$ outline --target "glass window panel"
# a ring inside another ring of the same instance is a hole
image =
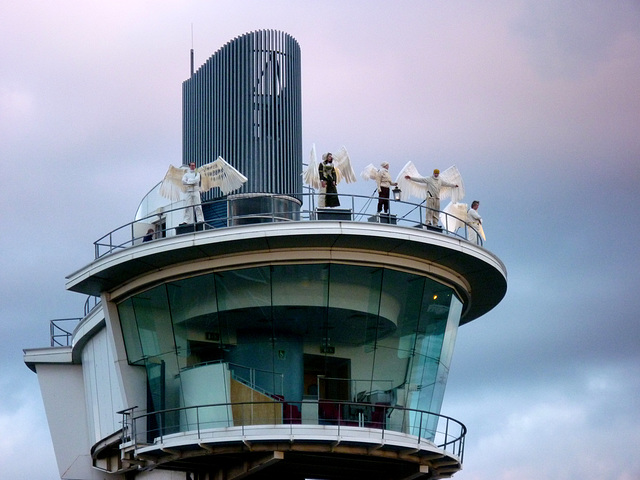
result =
[[[449,287],[440,284],[427,278],[425,286],[419,323],[416,334],[415,355],[410,367],[410,378],[409,383],[413,386],[408,393],[407,405],[412,408],[425,411],[439,412],[441,406],[447,379],[452,346],[462,309],[461,304]],[[422,427],[422,435],[432,435],[436,420],[428,416],[419,418],[412,415],[413,427]],[[414,423],[422,421],[422,426]],[[446,354],[443,359],[443,353],[446,349]],[[446,363],[441,362],[446,359]]]
[[[221,334],[217,320],[217,304],[215,292],[215,280],[213,275],[209,274],[173,282],[167,284],[167,292],[176,341],[176,346],[182,368],[193,365],[218,359]]]
[[[224,345],[224,360],[229,362],[232,377],[254,388],[258,388],[273,394],[274,385],[273,374],[273,341],[274,337],[271,304],[271,283],[270,266],[215,273],[217,299],[219,308],[218,317],[221,331],[230,341]]]
[[[314,343],[320,348],[325,331],[323,327],[326,319],[326,311],[328,300],[328,286],[329,268],[327,264],[314,264],[312,265],[277,265],[272,268],[273,316],[276,322],[274,326],[276,332],[284,331],[294,335],[302,336],[307,342]]]
[[[154,357],[147,360],[147,372],[149,391],[149,399],[150,403],[149,408],[154,411],[176,408],[183,406],[179,372],[175,354],[169,353],[164,355]],[[180,411],[164,413],[156,418],[157,426],[164,434],[174,433],[180,430]]]
[[[452,295],[451,299],[449,315],[447,321],[443,342],[441,358],[441,362],[449,369],[452,357],[460,319],[462,311],[462,303],[456,296]]]
[[[231,271],[219,272],[215,274],[216,281],[215,286],[217,297],[219,311],[230,311],[244,309],[258,309],[263,316],[270,317],[271,294],[270,271],[269,267],[254,268]],[[254,311],[254,316],[258,314]]]
[[[165,394],[165,388],[164,384],[166,376],[164,363],[160,361],[146,363],[148,394],[148,402],[147,409],[150,411],[159,411],[166,409]],[[148,424],[149,436],[148,441],[153,441],[153,438],[161,434],[165,423],[164,415],[155,415],[148,418],[149,426]]]
[[[398,356],[408,358],[413,352],[415,348],[416,335],[419,330],[420,319],[420,315],[425,287],[426,278],[415,275],[405,274],[405,278],[401,283],[406,293],[403,298],[402,309],[398,319],[398,334],[399,338],[398,349]],[[390,280],[395,279],[396,275],[389,275]]]
[[[167,290],[171,312],[174,324],[178,324],[182,322],[217,312],[217,304],[214,274],[208,274],[168,283]]]
[[[159,356],[169,352],[175,352],[175,346],[172,327],[165,286],[162,285],[133,297],[133,307],[138,324],[143,353],[146,357],[150,357]]]
[[[448,368],[441,364],[440,365],[435,384],[433,386],[433,392],[431,401],[429,405],[429,411],[436,412],[440,412],[444,396],[447,381],[449,372]]]
[[[380,293],[383,269],[375,268],[336,264],[330,266],[329,281],[329,297],[328,301],[329,313],[326,325],[326,337],[336,344],[351,346],[359,346],[365,344],[374,345],[377,333],[377,326],[380,303]]]
[[[429,324],[433,329],[433,333],[429,335],[425,335],[421,334],[418,338],[419,341],[416,344],[416,352],[426,357],[439,361],[440,355],[442,350],[442,346],[444,335],[444,328],[446,325],[446,321],[442,320],[434,320]]]
[[[406,382],[406,376],[409,362],[413,349],[414,335],[411,334],[417,321],[424,280],[412,274],[386,269],[383,275],[383,284],[380,296],[380,316],[377,324],[375,358],[371,374],[370,397],[372,402],[394,404],[397,400],[397,388],[403,386]]]
[[[424,410],[428,411],[431,403],[431,398],[438,373],[439,363],[436,359],[430,358],[423,355],[416,354],[413,360],[410,383],[413,387],[410,389],[408,397],[408,406],[413,409]]]
[[[383,269],[379,268],[355,266],[351,265],[331,264],[330,269],[329,278],[330,282],[329,289],[329,307],[337,309],[350,309],[377,315],[379,307],[379,299]]]
[[[440,284],[432,280],[427,279],[422,301],[422,306],[418,331],[420,341],[419,348],[417,343],[416,349],[420,354],[439,359],[441,353],[445,330],[449,316],[452,291],[449,287]]]
[[[440,284],[430,279],[426,279],[421,305],[420,320],[417,331],[417,333],[431,335],[443,331],[445,325],[437,323],[446,320],[448,313],[451,292],[450,288]]]
[[[375,351],[375,358],[370,390],[375,391],[394,389],[404,384],[407,372],[407,368],[409,361],[409,357],[400,357],[398,354],[398,346],[397,337],[380,340]]]
[[[164,402],[165,408],[176,408],[182,406],[181,398],[180,379],[180,371],[177,358],[174,352],[170,352],[160,356],[150,359],[150,362],[163,364],[165,377],[163,382],[165,390],[164,395]]]
[[[131,298],[126,300],[118,305],[118,312],[126,349],[128,361],[133,364],[142,362],[143,357],[142,346],[140,340],[137,323],[133,306],[133,301]]]
[[[277,265],[272,268],[273,294],[273,306],[288,305],[294,305],[311,307],[326,306],[327,301],[328,277],[329,273],[327,264],[313,264],[311,265]]]

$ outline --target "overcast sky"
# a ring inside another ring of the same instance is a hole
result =
[[[181,84],[189,76],[189,49],[194,46],[196,67],[232,38],[260,28],[282,30],[297,38],[302,52],[303,100],[303,145],[305,156],[314,142],[320,152],[346,145],[358,173],[368,164],[389,160],[393,176],[410,159],[424,173],[456,164],[465,181],[468,201],[479,199],[488,247],[508,266],[508,292],[501,304],[485,316],[460,328],[442,411],[468,425],[464,469],[454,477],[459,480],[638,480],[640,476],[640,303],[639,280],[640,138],[640,3],[636,0],[347,1],[250,1],[22,0],[0,4],[0,155],[3,173],[0,177],[0,333],[5,345],[0,352],[0,476],[44,480],[58,477],[36,376],[23,365],[22,349],[49,345],[49,319],[81,316],[85,297],[64,290],[65,277],[93,259],[93,242],[107,232],[132,220],[141,198],[162,178],[169,164],[181,164]],[[355,184],[340,191],[358,193],[371,190],[372,184]]]

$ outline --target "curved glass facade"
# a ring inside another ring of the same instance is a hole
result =
[[[230,41],[208,59],[183,85],[183,164],[195,161],[198,166],[213,161],[220,155],[249,179],[237,193],[265,193],[288,194],[302,192],[302,112],[300,47],[295,39],[286,33],[272,30],[262,30],[245,34]],[[204,200],[210,200],[221,194],[216,189],[202,196]]]
[[[359,402],[400,406],[439,413],[462,307],[452,288],[425,276],[385,268],[332,263],[272,265],[214,272],[164,283],[121,301],[118,308],[129,363],[146,367],[149,390],[148,411],[218,403],[231,403],[247,398],[234,394],[234,381],[247,391],[260,392],[260,398],[271,398],[290,403],[306,400]],[[403,429],[409,432],[420,421],[415,417]],[[331,413],[320,412],[318,422]]]

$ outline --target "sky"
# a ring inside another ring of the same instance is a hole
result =
[[[640,262],[637,250],[640,231],[636,208],[640,203],[640,5],[637,0],[501,0],[484,1],[428,0],[255,1],[23,0],[0,3],[0,157],[5,174],[0,177],[0,336],[8,343],[0,351],[0,470],[3,478],[58,479],[58,474],[36,376],[23,364],[23,349],[49,346],[49,320],[82,316],[85,296],[65,291],[65,277],[92,261],[94,240],[133,219],[140,200],[163,177],[169,164],[181,165],[181,83],[189,77],[189,50],[194,47],[196,68],[233,37],[259,29],[283,30],[294,37],[302,47],[303,149],[331,150],[346,145],[357,173],[370,163],[390,162],[392,176],[410,159],[423,173],[456,165],[464,178],[468,201],[479,199],[488,248],[504,262],[508,271],[508,292],[498,307],[459,330],[442,412],[463,422],[468,427],[463,470],[453,477],[459,480],[640,480]],[[373,185],[362,182],[340,189],[346,193],[367,193]]]

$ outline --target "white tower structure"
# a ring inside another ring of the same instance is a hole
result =
[[[440,413],[458,327],[482,316],[498,304],[507,292],[506,270],[500,259],[487,249],[467,240],[465,234],[422,228],[420,220],[401,215],[390,223],[360,222],[352,208],[319,217],[304,191],[259,191],[257,186],[235,198],[218,198],[205,203],[205,210],[217,214],[199,229],[180,226],[173,206],[161,200],[155,187],[143,200],[133,221],[97,240],[95,260],[68,276],[66,288],[92,299],[82,319],[65,332],[53,322],[51,347],[25,350],[25,363],[38,375],[61,479],[268,479],[430,479],[450,477],[462,468],[466,427],[459,421]],[[273,59],[258,42],[254,54],[270,63]],[[254,169],[254,175],[272,175],[269,166]],[[299,176],[299,165],[278,174]],[[149,242],[142,239],[149,226],[155,231]],[[277,123],[288,127],[287,118],[273,117]],[[401,212],[404,204],[396,203],[393,210]],[[260,136],[271,127],[261,124]],[[295,179],[281,184],[296,185]]]

